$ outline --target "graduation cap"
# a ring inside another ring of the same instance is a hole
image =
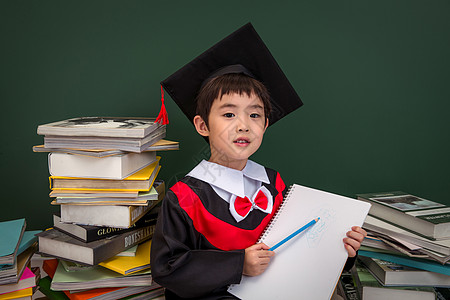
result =
[[[196,105],[195,100],[200,89],[204,83],[213,77],[230,73],[242,73],[258,80],[263,83],[268,90],[271,98],[272,111],[269,117],[269,125],[273,124],[291,112],[300,107],[303,103],[272,55],[252,25],[248,23],[231,34],[207,50],[160,83],[192,123],[196,112]]]

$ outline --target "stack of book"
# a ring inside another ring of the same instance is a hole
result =
[[[178,150],[178,143],[161,139],[165,136],[165,126],[154,122],[154,119],[134,118],[118,118],[82,117],[38,126],[38,134],[45,135],[44,145],[34,146],[34,152],[49,152],[48,159],[50,187],[50,197],[54,198],[51,204],[60,206],[60,213],[53,215],[53,228],[38,234],[39,254],[56,258],[43,261],[44,270],[48,275],[39,281],[40,290],[49,298],[63,299],[150,299],[163,293],[162,288],[152,281],[150,266],[150,245],[161,201],[165,193],[165,182],[156,178],[160,169],[160,157],[155,154],[157,150]]]
[[[26,223],[25,219],[18,219],[14,220],[0,222],[0,299],[31,299],[36,289],[37,283],[40,278],[40,268],[31,268],[30,263],[31,258],[36,251],[37,247],[37,237],[34,235],[41,231],[25,231],[26,227]]]
[[[434,299],[450,299],[450,207],[443,204],[425,199],[400,191],[382,193],[358,194],[358,199],[369,202],[372,206],[366,219],[363,228],[368,232],[368,236],[363,242],[359,252],[357,266],[349,273],[343,273],[340,283],[347,299],[371,299],[372,295],[377,295],[385,299]],[[355,282],[356,286],[352,287],[350,282]]]

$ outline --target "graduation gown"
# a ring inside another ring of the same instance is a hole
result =
[[[220,198],[208,183],[192,177],[187,176],[173,186],[167,193],[163,201],[152,243],[151,256],[152,275],[154,280],[166,288],[166,299],[182,299],[187,298],[206,299],[235,298],[227,292],[227,286],[241,282],[244,260],[245,248],[255,244],[281,203],[286,189],[285,185],[278,173],[271,169],[265,168],[270,184],[261,183],[269,190],[273,197],[273,206],[272,213],[268,214],[256,209],[252,210],[244,220],[237,222],[232,216],[229,210],[229,203]]]

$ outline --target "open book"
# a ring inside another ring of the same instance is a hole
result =
[[[310,188],[294,184],[290,188],[282,205],[261,237],[260,241],[271,247],[313,219],[320,217],[319,221],[275,250],[275,254],[269,266],[263,274],[253,277],[243,276],[241,283],[230,287],[229,292],[242,299],[330,299],[346,261],[348,255],[343,243],[343,239],[352,226],[362,226],[371,205],[365,202]]]

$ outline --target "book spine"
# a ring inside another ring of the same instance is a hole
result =
[[[102,247],[94,248],[94,255],[93,264],[96,265],[103,261],[112,257],[123,251],[152,238],[156,225],[152,225],[134,230],[120,235],[114,238],[113,242],[109,243],[105,243]]]
[[[289,199],[289,197],[292,192],[294,188],[294,185],[291,185],[287,191],[284,200],[278,208],[271,220],[262,233],[258,241],[258,243],[263,242],[267,236],[268,232],[269,233],[276,222],[280,213],[282,212],[286,204]]]
[[[128,228],[103,227],[92,227],[86,230],[86,240],[82,240],[85,242],[90,242],[110,237],[115,235],[124,233],[150,225],[156,224],[156,219],[158,218],[154,214],[150,214],[151,211],[145,215],[145,216],[135,223],[132,227]]]

